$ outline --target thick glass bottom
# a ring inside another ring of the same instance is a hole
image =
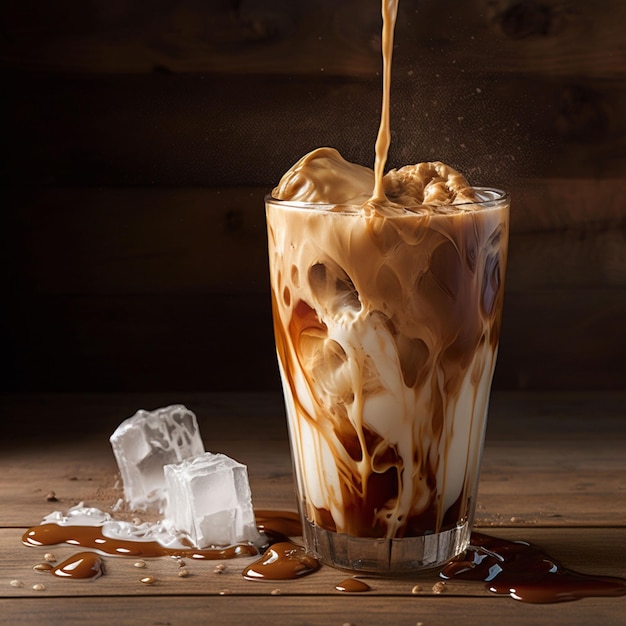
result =
[[[339,568],[359,572],[365,572],[381,574],[400,574],[439,567],[463,552],[468,547],[471,531],[470,523],[467,521],[447,531],[415,537],[396,539],[356,537],[323,529],[304,519],[303,536],[307,549],[324,563]]]

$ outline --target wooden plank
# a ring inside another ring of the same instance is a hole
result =
[[[626,214],[623,204],[619,199],[618,191],[623,185],[622,179],[588,177],[572,178],[556,178],[548,177],[544,179],[529,179],[513,185],[509,188],[511,195],[511,231],[515,234],[533,234],[567,230],[582,231],[586,234],[590,231],[607,229],[607,230],[623,228]]]
[[[34,296],[15,294],[3,311],[5,334],[3,340],[5,357],[10,365],[0,384],[7,391],[74,391],[81,390],[122,391],[166,389],[213,391],[280,390],[273,337],[269,294],[154,295]],[[506,292],[502,335],[494,383],[496,389],[597,389],[622,389],[626,377],[625,338],[626,291],[623,287],[609,288],[586,287],[573,289],[543,288]]]
[[[494,388],[547,390],[552,389],[622,389],[626,374],[625,356],[626,339],[623,321],[626,311],[626,292],[622,289],[611,290],[581,289],[555,289],[507,292],[502,333],[494,383]]]
[[[21,190],[6,193],[2,203],[12,213],[5,216],[10,233],[2,254],[9,258],[19,254],[20,265],[13,264],[7,277],[15,291],[54,294],[203,294],[207,292],[249,294],[269,294],[269,282],[264,201],[265,190],[261,188],[135,188],[52,188]]]
[[[295,73],[300,74],[371,75],[380,68],[380,3],[313,1],[293,3],[287,1],[196,4],[176,2],[154,2],[149,12],[119,1],[110,9],[88,2],[78,10],[68,3],[62,3],[56,12],[37,0],[30,0],[12,5],[5,13],[0,64],[29,69],[82,72],[162,72]],[[450,3],[444,8],[434,0],[400,3],[396,32],[396,72],[420,63],[442,70],[482,66],[488,71],[506,70],[523,73],[534,72],[548,75],[583,74],[599,76],[623,75],[626,44],[620,26],[626,16],[623,4],[618,0],[602,0],[592,5],[582,0],[545,0],[541,4],[480,0]]]
[[[491,598],[393,598],[393,603],[382,597],[360,597],[324,597],[323,598],[300,596],[261,597],[257,598],[237,596],[235,600],[229,597],[146,598],[142,599],[135,597],[107,598],[37,599],[0,600],[1,613],[14,625],[45,623],[60,626],[84,624],[86,614],[107,623],[123,624],[150,623],[155,625],[182,624],[193,626],[203,626],[208,623],[218,623],[224,626],[236,626],[252,623],[262,626],[273,626],[278,623],[285,626],[341,626],[347,624],[354,626],[444,626],[451,623],[462,623],[468,626],[503,623],[513,626],[553,626],[558,623],[580,626],[598,623],[608,626],[621,626],[623,622],[623,602],[618,599],[586,599],[581,602],[552,605],[528,605],[505,600],[495,601]]]
[[[160,389],[234,391],[279,389],[278,370],[275,354],[269,296],[227,294],[188,296],[107,296],[15,297],[4,313],[4,327],[12,331],[3,338],[5,354],[10,355],[11,365],[0,384],[1,388],[26,391],[51,391]]]
[[[264,204],[267,187],[203,188],[158,188],[47,188],[4,191],[0,196],[5,212],[5,242],[0,253],[7,276],[4,285],[19,293],[62,294],[197,294],[214,293],[267,294],[269,289]],[[549,287],[596,287],[626,285],[626,207],[619,201],[623,179],[580,180],[546,179],[512,187],[511,238],[506,289],[517,292]]]
[[[176,402],[183,403],[196,412],[207,450],[226,453],[248,465],[255,507],[295,509],[291,467],[282,402],[278,394],[231,395],[170,393],[166,394],[65,394],[4,396],[0,403],[5,432],[0,463],[4,502],[11,505],[0,508],[0,526],[20,527],[37,524],[51,510],[64,510],[82,501],[108,510],[123,494],[107,438],[120,422],[140,408],[150,409]],[[493,393],[478,499],[477,526],[559,527],[626,527],[626,460],[623,453],[626,442],[623,417],[626,413],[626,394],[602,394],[545,394]],[[48,491],[54,491],[59,503],[46,502]],[[84,439],[76,439],[76,430],[84,433]]]
[[[379,124],[381,91],[380,78],[220,75],[95,75],[7,73],[1,77],[7,94],[5,114],[13,123],[6,129],[5,148],[9,155],[1,179],[9,186],[53,185],[62,186],[226,186],[249,185],[272,187],[292,164],[304,154],[321,145],[335,146],[349,160],[372,167],[376,134]],[[427,160],[443,160],[465,173],[474,184],[507,187],[520,178],[624,178],[626,171],[626,81],[619,79],[594,79],[583,76],[550,78],[504,74],[493,77],[472,69],[457,76],[438,75],[429,68],[418,78],[399,72],[392,91],[392,139],[388,164],[390,168]]]
[[[604,285],[626,286],[626,221],[623,226],[614,228],[593,228],[581,229],[569,228],[559,232],[535,233],[510,237],[509,258],[506,278],[508,291],[518,293],[526,293],[533,290],[550,288],[563,289],[577,289],[592,288]]]
[[[72,596],[149,596],[172,595],[183,597],[196,595],[209,596],[269,596],[273,590],[280,589],[280,596],[336,596],[335,586],[348,576],[344,573],[326,565],[313,575],[292,581],[251,582],[243,578],[242,571],[256,559],[248,557],[225,561],[224,572],[215,572],[215,562],[185,561],[185,567],[191,576],[184,578],[177,576],[180,568],[177,562],[169,558],[146,559],[147,568],[135,568],[136,559],[105,557],[106,575],[90,584],[83,584],[52,577],[33,570],[33,566],[42,562],[45,553],[51,552],[59,562],[80,551],[70,546],[33,548],[21,545],[22,529],[0,529],[0,552],[3,556],[3,573],[0,582],[0,597],[30,598],[41,595],[45,597]],[[589,574],[625,577],[626,529],[585,529],[583,538],[579,529],[499,529],[488,531],[494,536],[516,541],[523,540],[535,544],[569,568]],[[440,580],[437,571],[399,577],[379,578],[365,575],[358,577],[367,581],[371,588],[366,596],[428,596],[439,595],[432,587]],[[444,597],[493,597],[480,582],[453,580],[445,583]],[[156,578],[156,585],[143,585],[139,579],[149,575]],[[43,593],[36,593],[32,586],[42,582],[46,588]],[[22,581],[23,587],[13,587],[9,583],[12,579]],[[420,594],[412,594],[414,585],[421,586]]]

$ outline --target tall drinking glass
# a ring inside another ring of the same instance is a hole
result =
[[[491,384],[495,364],[501,320],[508,239],[509,200],[505,192],[477,187],[475,202],[437,207],[424,206],[381,214],[355,206],[311,204],[265,198],[275,339],[286,407],[298,497],[307,549],[330,565],[357,571],[396,573],[439,566],[466,549],[471,532]]]

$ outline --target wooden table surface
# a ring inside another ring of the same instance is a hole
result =
[[[225,561],[225,571],[217,573],[214,562],[188,562],[189,578],[178,577],[178,565],[170,558],[148,559],[146,569],[135,568],[133,559],[105,557],[106,575],[92,582],[56,579],[32,569],[51,550],[59,561],[77,551],[73,547],[34,548],[21,545],[21,534],[53,510],[64,510],[80,502],[107,510],[121,497],[119,477],[108,439],[117,424],[140,408],[152,409],[176,402],[184,403],[197,414],[206,449],[227,454],[248,465],[255,508],[295,509],[291,468],[281,397],[274,394],[134,394],[7,395],[0,399],[0,487],[0,624],[221,624],[321,624],[329,626],[472,624],[626,624],[626,597],[596,598],[550,605],[527,604],[489,593],[480,582],[448,581],[440,594],[432,591],[438,575],[425,574],[393,579],[368,579],[370,592],[346,594],[334,589],[346,574],[326,566],[311,576],[287,582],[249,582],[240,575],[249,558]],[[532,541],[569,568],[587,573],[626,577],[626,393],[529,394],[495,393],[492,400],[479,494],[476,527],[494,536]],[[157,579],[151,586],[138,581],[146,574]],[[46,585],[44,591],[32,589],[39,583]],[[52,490],[58,502],[47,501]]]

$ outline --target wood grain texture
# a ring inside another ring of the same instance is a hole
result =
[[[278,623],[287,626],[342,626],[347,623],[356,626],[414,626],[418,625],[443,626],[460,622],[469,626],[481,626],[486,623],[505,623],[514,626],[553,626],[560,623],[576,626],[587,626],[595,621],[607,626],[623,626],[622,603],[598,599],[587,599],[582,603],[572,603],[553,605],[524,605],[503,599],[496,601],[492,598],[418,597],[406,598],[394,597],[392,605],[385,597],[310,597],[290,596],[249,598],[238,596],[234,599],[227,597],[188,597],[181,601],[175,597],[151,597],[142,601],[136,597],[106,598],[75,598],[70,602],[63,598],[6,600],[0,598],[0,608],[13,625],[45,623],[59,626],[83,624],[86,615],[97,616],[105,622],[120,624],[151,624],[155,626],[190,626],[218,623],[225,626],[237,626],[254,623],[263,626],[273,626]]]
[[[335,146],[348,160],[372,167],[380,112],[381,78],[218,75],[98,75],[4,72],[1,77],[7,93],[5,115],[13,121],[6,131],[6,144],[10,151],[0,181],[10,186],[52,185],[57,186],[274,186],[284,172],[304,154],[321,145]],[[505,187],[522,178],[624,178],[626,174],[626,80],[598,79],[582,76],[548,78],[505,74],[494,76],[469,70],[453,77],[426,69],[422,75],[394,75],[391,116],[392,139],[387,166],[396,167],[427,160],[441,160],[464,172],[472,184]]]
[[[346,75],[370,75],[380,69],[380,3],[351,0],[338,4],[329,0],[292,3],[285,0],[201,3],[197,2],[152,2],[150,12],[125,1],[104,3],[93,0],[81,3],[79,10],[70,2],[61,2],[55,10],[39,0],[29,0],[11,6],[4,19],[0,63],[29,69],[82,72],[165,72],[284,73]],[[541,3],[506,0],[473,0],[442,5],[435,0],[401,1],[396,31],[398,65],[400,69],[420,63],[438,67],[482,67],[491,72],[504,68],[521,73],[531,72],[553,76],[582,73],[602,77],[622,75],[626,53],[626,44],[620,24],[626,17],[624,5],[618,0],[601,0],[592,4],[579,0],[545,0]]]
[[[268,294],[269,286],[264,200],[268,187],[171,188],[54,188],[48,187],[0,191],[0,200],[5,208],[2,255],[6,286],[14,293],[56,295],[169,294],[173,295],[222,294]],[[510,253],[507,271],[507,289],[517,292],[543,288],[597,288],[626,286],[626,205],[621,201],[622,179],[592,179],[566,180],[553,178],[517,184],[508,190],[512,196]]]

